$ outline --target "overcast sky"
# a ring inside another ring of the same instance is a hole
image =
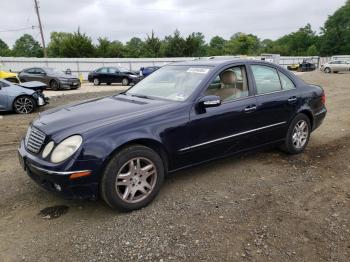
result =
[[[123,0],[40,0],[40,10],[46,38],[49,40],[50,32],[55,31],[74,32],[79,26],[81,31],[86,33],[95,41],[100,35],[113,40],[128,41],[133,35],[144,39],[153,28],[157,36],[162,37],[173,33],[175,29],[179,29],[183,37],[192,32],[203,32],[208,40],[213,36],[218,35],[228,38],[236,32],[254,33],[262,39],[268,38],[275,39],[287,33],[294,31],[310,22],[315,31],[322,27],[326,18],[347,1],[345,0]],[[37,24],[37,20],[34,7],[34,0],[7,0],[5,8],[0,8],[0,38],[10,45],[25,32],[32,34],[35,39],[40,40],[39,29],[25,29]],[[6,30],[19,30],[10,32]]]

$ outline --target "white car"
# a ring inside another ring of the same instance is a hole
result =
[[[336,73],[341,72],[350,71],[350,61],[338,60],[334,61],[332,61],[321,66],[320,70],[326,73]]]

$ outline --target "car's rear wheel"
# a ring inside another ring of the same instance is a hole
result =
[[[284,151],[290,154],[298,154],[304,151],[309,141],[310,137],[311,130],[311,126],[309,117],[304,114],[301,113],[296,116],[291,123],[288,129],[285,142],[282,148]]]
[[[111,85],[110,81],[109,83],[108,81],[107,85]]]
[[[101,182],[101,194],[106,203],[113,208],[123,211],[130,211],[139,209],[149,204],[157,195],[164,179],[164,165],[159,155],[154,151],[147,147],[139,145],[134,145],[125,148],[114,155],[108,164],[104,172]]]
[[[60,88],[59,84],[56,80],[52,80],[50,83],[50,87],[51,89],[56,91],[57,90]]]
[[[100,85],[100,82],[98,78],[94,78],[93,83],[95,86]]]
[[[128,86],[129,84],[129,79],[127,78],[123,78],[122,83],[123,86]]]
[[[27,96],[20,96],[14,100],[13,107],[15,112],[19,114],[28,114],[33,112],[36,108],[36,104],[35,100],[31,97]]]
[[[324,72],[327,73],[331,73],[331,69],[328,67],[324,69]]]

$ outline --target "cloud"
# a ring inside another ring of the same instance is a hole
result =
[[[153,29],[159,37],[172,34],[176,28],[184,35],[194,32],[203,32],[208,40],[215,35],[219,35],[228,38],[236,32],[243,32],[256,34],[261,39],[269,38],[274,39],[291,32],[310,23],[316,31],[323,25],[328,16],[345,3],[345,0],[320,1],[316,0],[271,0],[267,1],[257,0],[240,1],[236,0],[222,0],[218,1],[208,0],[132,0],[128,1],[106,0],[62,0],[58,1],[46,0],[40,0],[40,10],[46,38],[49,41],[50,31],[62,31],[71,32],[76,31],[78,27],[95,41],[100,35],[113,40],[127,41],[134,36],[145,38]],[[29,27],[37,24],[33,1],[11,0],[6,3],[6,8],[1,8],[0,13],[1,20],[0,31]],[[33,30],[29,29],[24,31],[6,32],[0,32],[0,38],[11,45],[24,33],[31,33],[38,41],[40,36],[37,27]]]

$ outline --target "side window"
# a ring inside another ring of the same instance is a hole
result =
[[[43,74],[46,72],[44,70],[40,68],[36,68],[36,74]]]
[[[104,67],[99,69],[96,71],[99,73],[108,73],[108,68]]]
[[[293,82],[291,81],[289,77],[288,77],[284,74],[280,72],[278,72],[279,74],[282,86],[282,89],[285,90],[290,90],[295,88],[295,86]]]
[[[211,83],[206,91],[206,95],[215,95],[220,97],[223,102],[234,100],[240,98],[248,97],[249,95],[246,71],[244,66],[237,66],[225,70],[220,73]]]
[[[251,66],[256,85],[258,95],[259,94],[264,94],[273,92],[280,91],[282,90],[280,80],[276,69],[272,68],[268,66],[253,65]]]
[[[29,74],[35,74],[36,71],[35,68],[30,68],[31,69],[27,69],[25,72]]]
[[[109,73],[115,74],[116,73],[120,71],[116,68],[109,68]]]

